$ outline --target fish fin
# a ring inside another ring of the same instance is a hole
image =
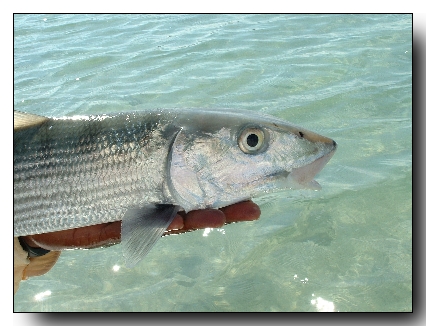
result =
[[[133,267],[147,254],[157,241],[161,237],[176,215],[180,207],[173,205],[156,205],[152,204],[143,208],[137,208],[129,209],[125,214],[122,220],[121,240],[121,244],[123,247],[123,253],[127,267]]]
[[[35,126],[39,125],[48,120],[50,119],[48,118],[33,114],[20,112],[15,110],[14,111],[14,131],[18,131]]]
[[[308,189],[315,190],[321,190],[322,188],[320,184],[315,180],[312,180],[306,184],[306,188]]]

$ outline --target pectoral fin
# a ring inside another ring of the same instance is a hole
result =
[[[149,205],[148,207],[129,209],[124,216],[122,220],[121,243],[123,247],[123,253],[127,267],[132,267],[135,265],[147,254],[157,241],[163,234],[176,215],[180,207],[173,205]]]

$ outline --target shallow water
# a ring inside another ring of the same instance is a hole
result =
[[[181,235],[162,238],[141,264],[131,269],[124,268],[120,245],[101,249],[65,251],[50,273],[23,282],[14,298],[14,311],[412,311],[412,22],[411,15],[14,15],[14,110],[56,116],[123,111],[145,108],[242,108],[274,115],[334,139],[340,145],[335,155],[316,179],[324,188],[320,191],[289,191],[255,201],[261,204],[262,216],[258,221],[228,225],[221,229],[201,230]]]

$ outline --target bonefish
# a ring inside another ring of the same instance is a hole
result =
[[[100,115],[53,118],[14,111],[14,237],[51,232],[122,220],[122,243],[127,264],[132,266],[145,255],[167,228],[178,210],[190,210],[208,208],[218,208],[267,193],[290,188],[309,188],[318,189],[319,185],[313,178],[331,158],[338,146],[333,140],[271,116],[243,110],[206,109],[202,110],[158,109],[152,110]]]

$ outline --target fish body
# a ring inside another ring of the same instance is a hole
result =
[[[337,146],[334,141],[274,117],[242,110],[159,110],[153,110],[103,115],[50,118],[14,111],[14,236],[22,236],[63,230],[122,220],[122,241],[132,256],[144,255],[167,227],[179,209],[190,210],[206,208],[218,208],[270,192],[291,188],[319,188],[313,178],[331,158]]]

